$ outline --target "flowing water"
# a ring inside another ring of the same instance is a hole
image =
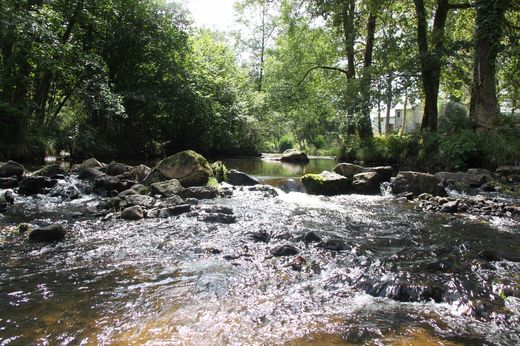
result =
[[[278,190],[278,196],[238,187],[231,198],[201,201],[201,206],[222,205],[232,208],[237,220],[234,224],[209,223],[189,214],[167,219],[145,219],[140,221],[102,220],[92,214],[100,198],[87,193],[72,201],[47,196],[27,197],[17,196],[17,203],[0,217],[0,345],[274,345],[360,345],[515,345],[520,343],[520,233],[518,219],[428,213],[415,211],[411,204],[398,202],[389,196],[346,195],[334,197],[312,196],[299,192]],[[21,221],[37,225],[59,222],[69,230],[65,241],[55,244],[32,243],[14,229]],[[269,250],[281,244],[291,244],[300,250],[299,256],[272,257]],[[249,171],[257,176],[274,178],[279,172],[274,169],[265,172]],[[80,190],[87,190],[77,181],[69,177],[63,184],[77,185]],[[299,175],[307,168],[299,166],[284,176]],[[308,241],[310,231],[323,240],[319,243]]]

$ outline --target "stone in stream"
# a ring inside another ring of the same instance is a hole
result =
[[[186,150],[164,159],[158,163],[155,169],[163,176],[169,179],[177,179],[183,187],[200,186],[206,185],[209,179],[213,174],[213,170],[205,158],[201,155],[191,150]]]
[[[348,178],[353,178],[354,175],[358,174],[363,172],[363,168],[362,166],[350,163],[340,163],[333,169],[333,173],[334,172]]]
[[[307,244],[315,242],[318,243],[322,241],[322,239],[317,233],[313,231],[310,231],[306,233],[305,234],[303,237],[303,241]]]
[[[27,176],[20,181],[19,186],[19,193],[27,195],[31,195],[36,194],[43,193],[46,189],[54,187],[57,183],[57,181],[46,177],[39,177]]]
[[[92,181],[100,177],[105,176],[105,173],[101,172],[99,169],[95,168],[88,168],[81,170],[81,171],[78,176],[79,179]]]
[[[381,184],[383,181],[383,177],[379,173],[375,172],[364,172],[366,173],[360,173],[356,174],[353,178],[352,187],[354,191],[360,194],[371,195],[376,195],[381,194]]]
[[[48,177],[54,179],[61,179],[67,175],[67,171],[64,170],[60,165],[54,164],[53,165],[49,165],[42,168],[32,173],[33,176],[41,176]]]
[[[428,193],[437,196],[447,196],[447,192],[438,179],[432,174],[409,171],[405,171],[398,174],[394,181],[390,183],[391,192],[396,195],[406,193],[410,193],[415,197],[424,193]]]
[[[302,151],[297,150],[293,149],[288,149],[284,151],[280,160],[283,162],[296,163],[307,163],[310,161],[307,155]]]
[[[208,199],[213,199],[219,197],[219,192],[217,188],[212,186],[193,186],[195,187],[190,187],[183,190],[178,193],[179,196],[183,198]]]
[[[248,186],[260,184],[260,181],[255,178],[254,178],[243,172],[239,171],[235,169],[232,169],[228,171],[227,175],[227,179],[226,181],[230,184],[240,186]]]
[[[105,176],[107,175],[99,177],[94,180],[94,188],[104,190],[107,192],[116,191],[116,195],[121,192],[129,188],[128,182],[122,180],[116,177],[112,176]]]
[[[154,193],[159,194],[165,197],[170,197],[174,195],[177,195],[185,189],[177,179],[171,179],[166,181],[158,182],[151,184],[151,188]]]
[[[14,199],[14,194],[12,190],[6,190],[4,193],[4,197],[5,201],[9,204],[14,204],[15,198]]]
[[[125,190],[119,193],[117,197],[121,198],[125,196],[134,195],[139,195],[139,193],[131,188],[126,190]]]
[[[0,163],[0,177],[5,178],[15,176],[17,177],[21,177],[24,173],[25,172],[25,168],[20,164],[14,161],[9,160],[11,161],[9,161],[5,163]]]
[[[268,243],[270,239],[270,235],[267,231],[263,230],[259,230],[261,231],[253,232],[249,233],[248,236],[251,240],[255,242],[259,242]]]
[[[19,187],[18,186],[18,180],[15,175],[14,177],[10,177],[0,178],[0,189],[13,188]]]
[[[301,179],[306,191],[310,194],[325,195],[335,195],[344,194],[348,193],[352,191],[351,182],[349,179],[339,174],[327,171],[324,171],[320,174],[310,174],[304,175]]]
[[[135,206],[137,205],[143,207],[148,208],[153,206],[155,202],[155,199],[149,196],[141,195],[126,195],[121,197],[126,203],[129,206]]]
[[[295,246],[289,244],[285,244],[283,245],[277,246],[270,249],[270,252],[272,256],[278,257],[293,256],[298,255],[299,251]]]
[[[47,226],[44,227],[40,227],[33,230],[29,233],[29,239],[33,241],[50,242],[60,241],[65,238],[66,232],[62,225],[55,224]]]
[[[440,212],[449,213],[455,213],[458,211],[458,207],[460,203],[460,200],[456,200],[454,201],[450,201],[442,204],[441,209],[440,207]]]
[[[216,212],[218,213],[211,213],[203,214],[199,216],[198,220],[201,221],[212,223],[232,224],[237,222],[236,217],[233,215],[222,213]]]
[[[262,185],[256,185],[247,187],[247,190],[252,191],[259,192],[263,192],[264,196],[267,197],[276,197],[279,195],[275,188],[273,186],[261,184]]]
[[[123,163],[119,163],[115,162],[107,165],[102,168],[101,170],[105,173],[110,176],[114,176],[123,175],[132,171],[133,167],[125,164]]]
[[[137,205],[136,206],[132,206],[127,208],[122,212],[121,217],[126,220],[139,220],[143,218],[144,216],[144,212],[141,206]]]

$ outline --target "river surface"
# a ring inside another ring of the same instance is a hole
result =
[[[427,213],[413,210],[413,204],[398,202],[390,196],[347,195],[334,197],[312,196],[299,192],[278,190],[278,196],[238,187],[231,198],[201,201],[201,206],[222,205],[232,209],[238,221],[232,224],[210,223],[188,214],[167,219],[145,219],[138,221],[104,220],[90,214],[100,198],[88,193],[72,201],[47,196],[21,197],[0,218],[0,345],[359,345],[520,345],[520,232],[518,219]],[[306,172],[317,172],[334,166],[333,160],[312,162],[309,166],[289,166],[269,160],[264,164],[256,159],[228,164],[266,180],[296,177]],[[69,231],[65,241],[55,244],[32,243],[14,229],[21,221],[37,225],[61,222]],[[289,243],[299,249],[299,256],[271,257],[272,247]],[[71,177],[59,184],[71,184],[88,191],[82,183]],[[322,243],[309,242],[309,232],[320,238]]]

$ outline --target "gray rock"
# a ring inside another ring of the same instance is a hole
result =
[[[95,158],[91,158],[84,161],[84,162],[79,165],[75,167],[75,173],[80,174],[87,169],[92,169],[90,168],[96,169],[100,169],[104,167],[104,165],[96,159]]]
[[[184,191],[184,187],[181,184],[177,179],[170,179],[170,180],[154,183],[151,186],[152,191],[157,194],[159,194],[165,197],[170,197],[174,195],[178,195],[180,192]]]
[[[208,186],[193,186],[195,187],[190,187],[185,189],[185,190],[179,192],[179,196],[183,198],[207,199],[213,199],[219,197],[219,192],[217,188],[216,187]]]
[[[332,170],[336,173],[345,177],[349,178],[353,178],[354,175],[361,173],[364,171],[363,167],[355,164],[349,163],[340,163]]]
[[[9,204],[14,204],[15,198],[14,199],[14,194],[12,190],[6,190],[4,193],[4,200]]]
[[[276,197],[279,195],[275,188],[273,186],[261,184],[262,185],[257,185],[251,186],[247,188],[250,191],[263,192],[265,197]]]
[[[303,152],[298,150],[292,149],[287,149],[282,155],[281,159],[280,160],[284,162],[297,163],[308,163],[309,159],[307,155]]]
[[[441,212],[448,213],[455,213],[458,211],[458,207],[460,203],[460,200],[456,200],[454,201],[450,201],[443,204],[442,205],[440,209]]]
[[[306,244],[314,242],[318,242],[317,243],[322,241],[322,239],[317,233],[313,231],[310,231],[304,234],[306,235],[303,236],[303,240]]]
[[[128,189],[129,185],[127,182],[122,181],[118,178],[113,176],[108,176],[104,175],[104,176],[97,177],[94,182],[94,188],[97,189],[102,189],[108,192],[115,191],[118,193],[127,189]]]
[[[56,225],[51,225],[43,227],[38,228],[33,230],[29,233],[29,239],[33,241],[50,242],[62,241],[65,237],[66,233],[64,227],[58,224],[54,224]]]
[[[37,177],[27,176],[20,181],[19,186],[19,193],[29,195],[44,193],[46,189],[54,187],[58,181],[50,179],[46,177]]]
[[[191,211],[192,205],[188,204],[179,204],[181,205],[171,206],[173,207],[168,207],[167,210],[169,216],[175,216],[183,214]]]
[[[32,175],[37,176],[42,176],[51,178],[56,179],[61,178],[67,175],[67,171],[66,171],[60,166],[56,164],[52,165],[49,165],[44,167],[32,173]]]
[[[211,206],[206,206],[199,209],[207,213],[220,213],[229,215],[233,215],[234,213],[232,208],[224,206],[215,205]]]
[[[353,176],[352,188],[358,193],[361,194],[370,195],[374,195],[381,194],[381,182],[383,181],[383,177],[379,173],[375,172],[368,172],[364,173],[359,173]]]
[[[142,184],[146,186],[150,186],[154,184],[155,183],[163,182],[168,180],[167,178],[163,176],[160,172],[153,170],[141,181]]]
[[[295,246],[288,244],[283,244],[285,245],[277,246],[275,247],[270,250],[271,255],[277,257],[294,256],[298,254],[299,252],[299,248],[298,250]]]
[[[447,192],[441,185],[439,180],[434,175],[426,173],[408,171],[406,172],[400,172],[395,179],[390,185],[391,191],[394,194],[398,194],[409,193],[416,196],[427,193],[437,196],[447,196]]]
[[[520,175],[520,166],[500,166],[502,167],[498,167],[495,171],[497,175],[503,176]]]
[[[60,197],[64,199],[71,200],[80,198],[82,194],[80,190],[77,186],[73,185],[58,185],[51,189],[50,193],[48,194],[52,197]]]
[[[351,192],[352,188],[350,179],[336,173],[325,171],[318,175],[316,174],[307,174],[300,179],[304,186],[306,191],[310,194],[327,195],[334,195],[345,194]]]
[[[476,188],[482,186],[487,180],[486,175],[480,174],[472,174],[464,172],[438,172],[434,174],[438,180],[448,185],[457,190],[467,188]]]
[[[169,197],[162,200],[161,203],[162,206],[174,206],[178,205],[185,204],[185,202],[180,196],[176,195],[173,195]]]
[[[12,177],[10,177],[0,178],[0,189],[12,188],[16,188],[18,185],[18,179],[14,176]]]
[[[386,182],[390,181],[394,171],[392,166],[378,166],[376,167],[369,167],[363,168],[363,172],[374,172],[378,173],[381,179],[381,182]]]
[[[257,180],[257,179],[250,176],[243,172],[233,169],[232,169],[228,171],[227,176],[227,182],[233,185],[246,186],[256,185],[261,183]]]
[[[126,190],[125,190],[119,193],[117,197],[121,198],[125,196],[134,195],[139,195],[139,193],[131,188]]]
[[[92,181],[100,177],[105,176],[105,173],[101,172],[98,168],[84,168],[86,169],[82,169],[78,176],[79,179]]]
[[[10,160],[9,162],[3,163],[0,164],[0,177],[4,177],[3,178],[15,176],[20,177],[24,174],[25,170],[23,166],[16,162]]]
[[[123,212],[122,211],[121,217],[126,220],[139,220],[143,218],[144,216],[144,212],[141,206],[137,205],[126,208]]]
[[[112,176],[116,176],[131,172],[133,168],[132,166],[127,165],[123,163],[110,163],[103,168],[103,170],[107,175]]]
[[[155,199],[149,196],[141,195],[126,195],[121,198],[126,202],[127,206],[134,206],[138,205],[142,207],[148,208],[153,206],[155,202]]]

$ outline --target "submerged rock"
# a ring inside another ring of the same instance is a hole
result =
[[[165,197],[170,197],[174,195],[178,195],[180,192],[184,191],[184,187],[181,184],[177,179],[170,179],[170,180],[154,183],[151,186],[152,191],[157,194],[159,194]]]
[[[209,179],[213,174],[213,170],[205,158],[201,155],[191,150],[190,150],[180,152],[161,161],[157,164],[156,169],[159,172],[165,177],[169,179],[177,179],[183,187],[199,186],[206,185]]]
[[[121,217],[126,220],[139,220],[143,218],[144,216],[144,212],[141,206],[137,205],[126,208],[122,211]]]
[[[405,171],[398,174],[394,181],[390,183],[391,193],[396,194],[411,193],[415,197],[424,193],[428,193],[437,196],[447,196],[447,192],[438,179],[432,174],[409,171]]]
[[[46,189],[54,187],[57,183],[57,181],[46,177],[36,177],[28,176],[20,181],[19,186],[19,193],[29,195],[43,193]]]
[[[32,230],[29,234],[29,239],[33,241],[51,242],[60,241],[65,238],[66,232],[62,225],[56,224],[42,227]]]
[[[15,198],[14,199],[14,194],[12,190],[6,190],[4,193],[4,200],[9,204],[14,204]]]
[[[227,182],[233,185],[246,186],[250,186],[260,184],[260,181],[255,178],[254,178],[243,172],[234,169],[230,169],[227,175]]]
[[[9,177],[15,176],[20,177],[24,174],[25,170],[25,168],[20,164],[14,161],[10,161],[3,163],[0,164],[0,177],[6,178]]]
[[[288,244],[284,244],[284,245],[277,246],[271,249],[270,250],[271,255],[277,257],[294,256],[299,254],[299,249],[292,245]]]
[[[307,174],[300,179],[304,186],[306,191],[310,194],[329,195],[334,195],[345,194],[351,192],[351,183],[349,179],[339,174],[327,171],[325,171],[320,174]]]
[[[236,223],[237,221],[235,216],[225,213],[215,212],[217,213],[211,213],[203,214],[199,216],[199,221],[201,221],[213,223],[218,223],[227,224]]]
[[[287,149],[282,155],[281,159],[280,160],[284,162],[297,163],[307,163],[310,161],[307,155],[302,151],[297,150],[293,149]]]

